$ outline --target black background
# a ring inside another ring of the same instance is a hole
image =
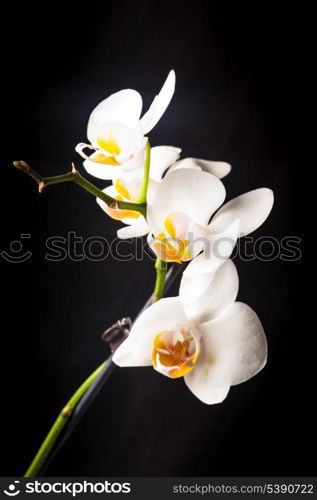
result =
[[[149,294],[155,277],[150,257],[141,262],[119,262],[110,258],[102,262],[78,261],[49,262],[45,260],[45,239],[50,236],[66,236],[70,230],[85,238],[99,234],[111,241],[118,225],[103,214],[91,196],[70,183],[53,187],[38,196],[34,182],[10,166],[13,159],[24,159],[43,174],[50,175],[67,172],[71,161],[82,164],[73,147],[85,139],[88,114],[101,99],[124,87],[140,90],[147,108],[171,68],[176,70],[177,86],[172,104],[151,135],[152,145],[169,144],[183,147],[183,155],[228,161],[234,166],[231,174],[224,180],[229,199],[256,187],[266,186],[275,190],[274,212],[254,236],[270,235],[278,239],[291,235],[303,238],[303,216],[298,212],[301,204],[300,181],[306,175],[301,158],[304,103],[307,77],[303,14],[286,2],[130,1],[94,2],[70,12],[49,4],[42,10],[14,6],[3,21],[11,30],[2,40],[2,83],[7,86],[2,96],[3,117],[1,191],[3,228],[1,250],[8,250],[11,241],[19,239],[22,232],[32,234],[24,246],[34,254],[26,263],[8,263],[1,257],[2,293],[2,434],[1,439],[2,475],[21,475],[56,415],[74,389],[108,355],[99,334],[121,316],[135,316]],[[280,260],[245,262],[235,258],[241,281],[239,299],[254,307],[262,321],[269,341],[269,360],[265,369],[251,381],[233,388],[223,405],[205,406],[189,392],[182,380],[169,380],[149,368],[117,369],[47,474],[52,476],[261,475],[312,475],[308,451],[313,447],[313,377],[315,373],[314,326],[304,327],[307,310],[302,305],[305,295],[303,259],[292,263]],[[102,188],[105,183],[89,178]]]

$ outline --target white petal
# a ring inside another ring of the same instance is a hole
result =
[[[132,89],[126,89],[115,93],[99,103],[90,116],[87,129],[87,136],[91,143],[93,142],[92,138],[95,137],[96,130],[106,122],[118,122],[126,125],[130,127],[135,127],[138,123],[142,108],[142,99],[139,93]]]
[[[152,148],[151,149],[151,156],[150,177],[156,181],[160,181],[166,169],[171,165],[176,162],[180,155],[181,149],[176,147],[170,146],[157,146]]]
[[[169,170],[169,172],[179,168],[194,168],[194,169],[199,167],[202,171],[208,172],[214,175],[220,179],[228,175],[231,170],[231,165],[225,162],[211,161],[198,158],[185,158],[180,160],[174,165]]]
[[[110,134],[118,145],[120,149],[119,153],[115,155],[115,159],[120,163],[124,163],[128,162],[144,148],[147,140],[137,129],[126,126],[125,124],[113,122],[106,122],[97,128],[96,127],[90,138],[89,138],[93,146],[108,155],[108,152],[103,150],[101,144],[100,146],[102,140],[107,141]]]
[[[126,136],[122,142],[122,150],[116,159],[121,163],[126,164],[124,163],[129,163],[129,169],[131,169],[131,160],[135,156],[139,155],[140,151],[144,153],[144,149],[146,145],[147,139],[140,134],[136,129],[129,129],[129,133]]]
[[[133,156],[133,157],[122,165],[122,171],[121,175],[126,181],[130,181],[135,179],[141,177],[143,172],[144,166],[144,161],[145,151],[143,146]],[[145,147],[145,142],[144,145]]]
[[[206,322],[218,316],[230,305],[235,301],[238,293],[239,283],[238,273],[234,264],[231,260],[226,260],[216,272],[199,276],[194,278],[189,278],[183,275],[181,282],[179,295],[186,314],[189,319],[193,320],[197,323],[201,323]]]
[[[231,386],[218,387],[214,385],[211,385],[209,380],[205,377],[203,372],[199,366],[197,366],[184,376],[185,383],[192,393],[200,400],[204,403],[209,404],[217,404],[223,402],[227,396]]]
[[[267,188],[259,188],[244,194],[233,199],[221,207],[221,209],[216,213],[211,222],[210,227],[217,232],[221,231],[230,224],[233,220],[238,218],[240,221],[240,233],[239,237],[247,235],[257,229],[267,218],[272,208],[274,200],[273,191]]]
[[[189,169],[202,171],[201,167],[198,166],[195,161],[191,161],[193,160],[187,162],[187,157],[186,159],[178,161],[168,169],[165,175],[166,177],[175,171],[181,169]]]
[[[148,204],[151,204],[153,201],[157,190],[159,185],[159,182],[152,179],[149,179],[147,194],[147,200]]]
[[[138,218],[126,217],[122,218],[121,221],[122,223],[131,226],[129,225],[134,225],[138,222]],[[117,234],[118,236],[118,231]],[[141,216],[140,217],[141,219]]]
[[[222,386],[235,385],[243,382],[249,379],[255,375],[264,367],[267,357],[267,343],[264,331],[260,321],[256,314],[250,307],[243,303],[239,302],[235,302],[224,310],[224,312],[213,320],[198,326],[203,338],[202,347],[202,353],[199,357],[197,367],[201,367],[201,374],[211,385]]]
[[[205,232],[204,243],[205,250],[193,260],[187,267],[184,272],[184,276],[191,278],[213,272],[227,259],[230,257],[235,246],[239,232],[239,220],[237,219],[231,223],[231,225],[225,229],[222,233],[214,234],[210,228]]]
[[[185,324],[187,320],[178,297],[164,298],[153,304],[138,317],[133,325],[129,336],[114,353],[113,361],[120,366],[148,366],[152,364],[152,358],[153,342],[156,335],[165,330],[173,329],[178,324]]]
[[[120,165],[110,165],[98,163],[92,161],[86,160],[83,163],[85,170],[91,175],[97,178],[105,180],[111,180],[115,178],[120,176],[122,172]]]
[[[181,169],[172,173],[162,180],[157,190],[152,206],[152,214],[155,220],[153,223],[161,228],[166,217],[171,213],[175,211],[186,213],[196,222],[202,224],[206,224],[209,220],[213,212],[220,206],[224,199],[225,195],[225,190],[221,181],[214,176],[199,170]]]
[[[164,113],[168,106],[171,100],[174,93],[175,87],[175,74],[174,70],[171,70],[165,82],[158,95],[154,99],[148,111],[144,115],[140,121],[138,127],[144,135],[153,129]]]
[[[134,223],[126,227],[120,228],[117,232],[118,239],[119,238],[124,239],[144,236],[145,235],[149,232],[149,228],[147,223],[144,217],[139,217]]]

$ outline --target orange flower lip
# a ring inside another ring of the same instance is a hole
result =
[[[182,240],[169,243],[168,238],[165,233],[160,233],[156,236],[157,240],[153,244],[155,252],[161,260],[168,262],[173,262],[180,263],[189,260],[189,253],[188,248],[189,244],[189,240]]]
[[[188,330],[182,326],[173,330],[169,330],[161,332],[155,337],[153,345],[152,358],[154,368],[161,373],[171,378],[178,378],[183,376],[194,368],[200,351],[200,334],[197,329]]]
[[[139,188],[141,181],[138,179],[131,182],[127,182],[118,177],[114,183],[114,187],[118,194],[115,198],[119,201],[125,200],[131,202],[136,202]],[[104,209],[107,214],[112,218],[116,220],[131,219],[137,219],[141,216],[140,212],[132,210],[126,209],[122,209],[106,206],[105,205]]]
[[[104,211],[112,218],[120,221],[124,219],[136,219],[140,217],[141,216],[140,212],[134,211],[134,210],[115,208],[110,207],[106,205],[104,207]],[[115,198],[119,201],[123,199],[122,198],[118,196]]]
[[[188,232],[191,221],[189,216],[180,212],[173,212],[168,215],[164,221],[164,227],[166,232],[163,231],[156,235],[153,247],[155,252],[161,260],[168,262],[175,262],[180,263],[191,259],[190,253]]]

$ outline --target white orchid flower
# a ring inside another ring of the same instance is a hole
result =
[[[88,173],[100,179],[113,179],[122,175],[122,171],[131,172],[143,167],[144,150],[147,140],[145,136],[159,121],[169,104],[173,95],[175,87],[175,72],[171,70],[160,92],[154,99],[150,107],[141,119],[142,103],[142,97],[138,92],[132,89],[125,89],[111,95],[100,103],[90,115],[87,130],[87,134],[90,144],[81,143],[76,146],[76,151],[85,159],[84,166]],[[94,153],[88,156],[84,153],[85,148],[93,149]]]
[[[133,325],[129,336],[114,353],[113,361],[121,367],[144,366],[152,366],[160,373],[171,378],[183,377],[188,388],[202,401],[207,404],[221,403],[226,397],[231,386],[239,384],[253,377],[264,367],[267,357],[267,342],[262,326],[255,312],[246,304],[235,301],[238,291],[238,276],[235,266],[231,260],[227,260],[215,273],[208,273],[199,278],[190,279],[183,276],[178,297],[164,298],[152,305],[139,316]]]
[[[148,221],[123,228],[118,231],[118,237],[125,238],[140,236],[149,233],[148,241],[151,248],[160,259],[169,262],[181,262],[194,259],[185,270],[186,276],[194,276],[206,272],[206,265],[210,273],[214,271],[221,263],[225,259],[230,257],[238,237],[248,234],[256,229],[264,222],[271,210],[273,203],[273,194],[270,189],[262,188],[251,191],[233,199],[216,212],[225,199],[225,189],[221,181],[212,174],[193,168],[180,168],[168,174],[156,188],[153,201],[148,205]]]

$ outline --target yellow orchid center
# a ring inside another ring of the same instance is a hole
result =
[[[189,232],[189,226],[191,222],[190,217],[183,213],[179,212],[172,212],[164,219],[164,227],[166,231],[162,231],[155,236],[155,240],[153,244],[153,248],[158,257],[162,260],[168,262],[175,262],[180,263],[191,259]]]
[[[107,157],[102,151],[98,151],[94,154],[93,159],[96,162],[105,164],[116,165],[120,165],[120,162],[117,161],[117,155],[120,155],[121,149],[118,143],[110,131],[105,139],[100,136],[96,139],[97,144],[101,149],[109,154]]]
[[[115,139],[111,132],[109,132],[106,139],[99,137],[97,139],[97,143],[100,147],[100,148],[109,153],[113,155],[119,155],[121,151],[120,147],[118,143]]]
[[[154,339],[152,355],[152,360],[154,368],[161,373],[171,378],[178,378],[183,376],[194,368],[200,351],[200,332],[196,329],[187,329],[183,327],[173,329],[161,332]]]

